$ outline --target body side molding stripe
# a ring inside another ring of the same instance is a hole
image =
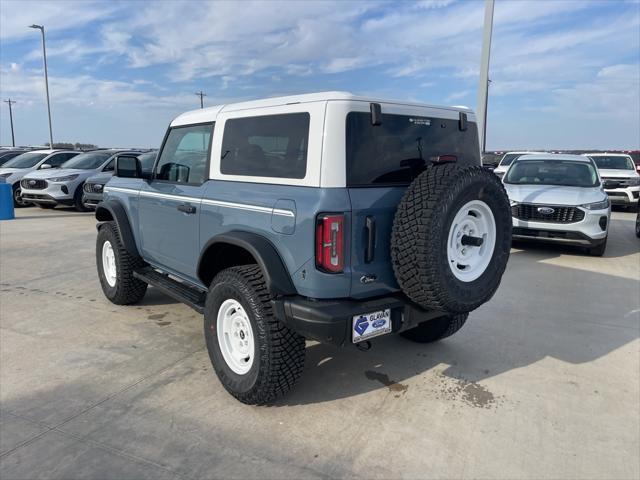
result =
[[[270,214],[295,218],[294,211],[283,209],[276,209],[262,206],[206,199],[201,199],[194,197],[175,195],[171,195],[154,192],[117,187],[113,187],[109,186],[104,189],[105,193],[110,191],[134,194],[138,194],[142,196],[160,198],[177,201],[185,201],[204,204],[214,206],[224,207]]]

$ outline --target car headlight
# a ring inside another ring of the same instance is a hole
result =
[[[640,176],[636,177],[632,177],[628,179],[628,182],[629,186],[636,186],[640,185]]]
[[[72,174],[74,175],[70,175],[61,177],[57,177],[48,179],[49,182],[55,182],[53,183],[60,182],[65,182],[74,180],[80,175],[76,174]]]
[[[601,210],[609,208],[610,204],[609,200],[608,198],[604,200],[599,202],[598,202],[581,205],[579,205],[583,208],[590,210]]]

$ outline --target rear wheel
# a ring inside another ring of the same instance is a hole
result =
[[[224,269],[213,280],[207,297],[205,309],[204,330],[208,352],[215,371],[225,389],[241,402],[248,404],[265,404],[270,403],[290,390],[301,375],[304,366],[305,346],[304,338],[290,330],[273,315],[270,295],[266,288],[261,269],[257,264]]]
[[[452,335],[462,328],[468,318],[468,314],[460,314],[458,315],[441,317],[422,323],[412,329],[399,333],[403,337],[418,343],[428,343],[437,341],[443,339]]]
[[[426,309],[440,310],[454,314],[470,312],[490,299],[498,288],[508,260],[510,250],[512,222],[508,198],[501,182],[493,173],[479,167],[458,167],[452,163],[427,168],[407,189],[394,218],[391,248],[393,268],[400,287],[409,298]]]

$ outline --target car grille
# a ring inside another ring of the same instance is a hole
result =
[[[95,183],[85,183],[83,187],[84,192],[89,193],[102,193],[104,185],[103,184]]]
[[[603,177],[602,179],[604,188],[608,189],[621,188],[625,188],[633,185],[630,184],[636,179],[630,178],[619,178]]]
[[[34,190],[43,189],[47,188],[48,184],[47,180],[35,179],[21,179],[21,188],[26,189]]]
[[[525,204],[517,204],[512,206],[512,216],[521,220],[529,220],[541,222],[560,223],[575,223],[583,220],[585,215],[584,211],[576,207],[570,206],[557,206],[547,205]],[[544,209],[552,209],[552,212],[544,213],[540,210]]]

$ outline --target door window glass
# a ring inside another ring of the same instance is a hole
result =
[[[213,124],[204,124],[184,127],[176,127],[171,129],[168,136],[156,167],[155,179],[181,183],[202,184],[207,177],[206,169],[210,151],[211,137],[213,130]]]

